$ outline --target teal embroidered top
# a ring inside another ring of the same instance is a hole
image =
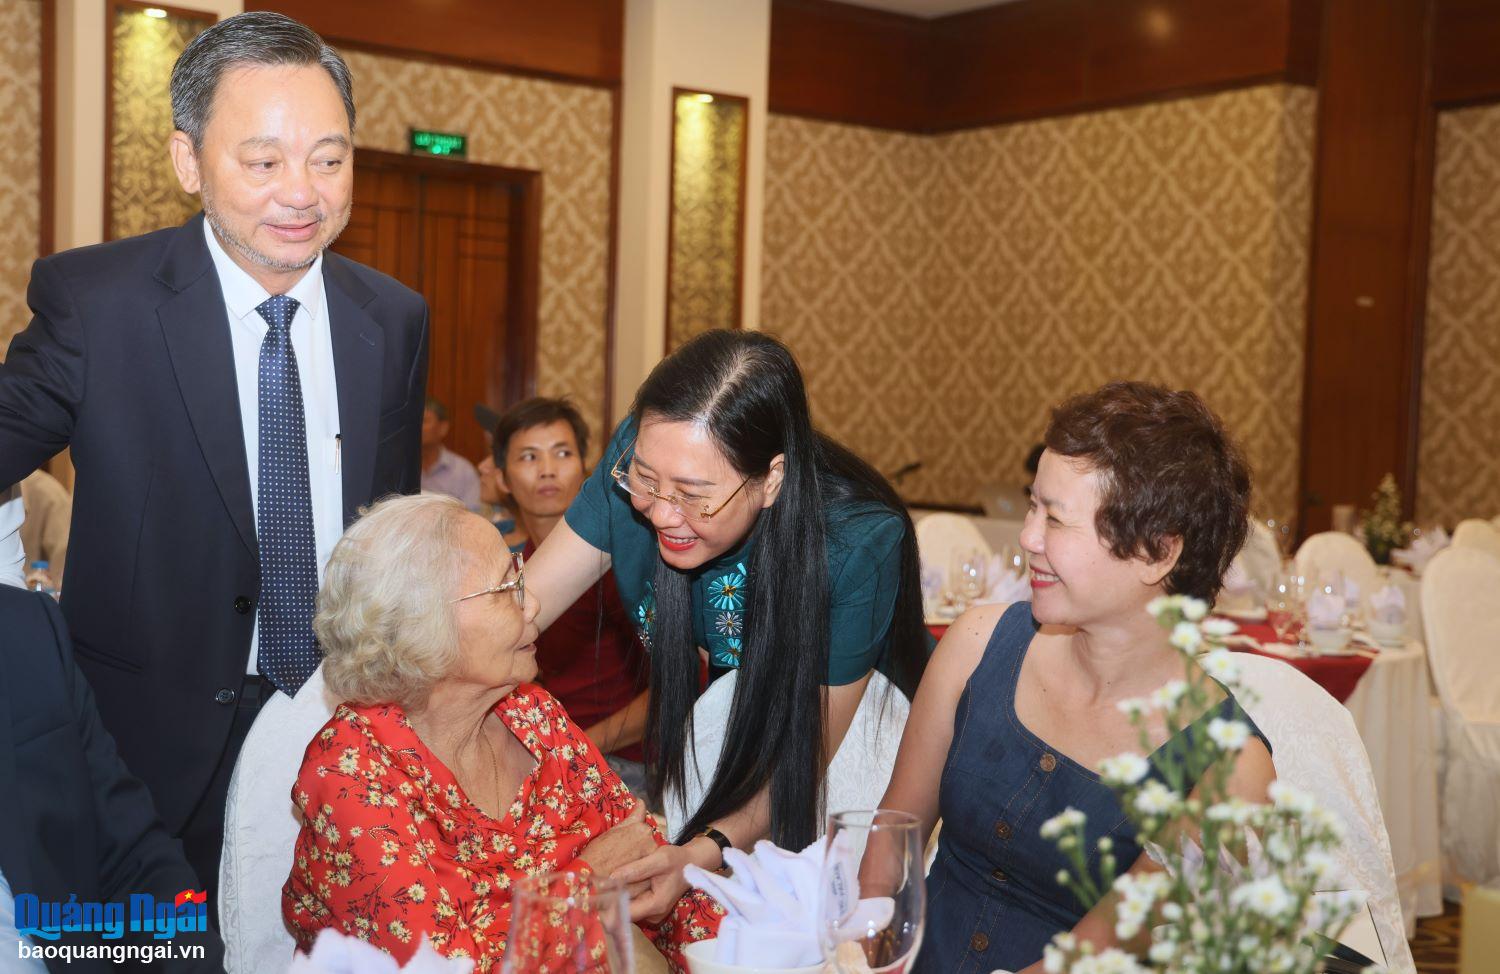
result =
[[[853,684],[874,669],[886,647],[898,587],[903,521],[897,514],[879,505],[860,504],[827,511],[826,548],[830,597],[829,614],[830,645],[827,686]],[[635,439],[635,420],[628,418],[618,426],[601,459],[566,513],[566,522],[581,539],[611,555],[614,575],[623,603],[633,611],[643,638],[649,647],[655,617],[652,583],[659,559],[655,529],[632,507],[629,496],[608,476],[615,463]],[[754,582],[748,570],[754,532],[742,544],[692,572],[694,634],[715,669],[737,668],[742,650],[749,591]]]

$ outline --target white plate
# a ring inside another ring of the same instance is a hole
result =
[[[1262,622],[1267,620],[1269,611],[1264,607],[1258,607],[1247,609],[1228,609],[1215,607],[1214,614],[1233,620],[1249,622]]]

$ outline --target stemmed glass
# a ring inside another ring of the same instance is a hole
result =
[[[912,965],[921,944],[925,922],[924,837],[919,818],[904,812],[878,809],[835,813],[829,816],[819,910],[819,932],[824,958],[838,974],[852,974],[857,971],[904,972]]]
[[[1003,570],[1008,571],[1020,578],[1025,578],[1028,569],[1026,557],[1024,550],[1014,545],[1007,544],[1002,546],[1000,552]]]
[[[508,939],[502,967],[504,974],[628,974],[633,971],[633,947],[628,893],[620,882],[569,871],[530,876],[512,886],[512,913]]]
[[[966,608],[980,598],[988,591],[987,587],[988,557],[984,552],[977,549],[961,551],[956,560],[953,574],[954,586],[961,608]]]
[[[1297,624],[1303,613],[1307,577],[1292,570],[1278,576],[1269,601],[1270,621],[1279,642],[1285,643],[1295,634],[1298,647],[1302,645],[1302,628]]]

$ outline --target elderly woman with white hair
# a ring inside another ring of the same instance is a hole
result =
[[[283,914],[305,950],[326,926],[367,941],[406,962],[426,935],[440,954],[473,958],[479,971],[498,970],[509,928],[510,886],[528,875],[569,868],[605,875],[664,841],[655,826],[590,741],[545,690],[534,684],[537,602],[526,593],[523,565],[489,523],[451,498],[426,495],[380,501],[347,531],[330,558],[314,625],[324,652],[325,683],[344,702],[309,745],[292,796],[306,816],[283,897]],[[676,968],[685,943],[715,935],[722,910],[702,892],[689,891],[664,922],[641,926]]]

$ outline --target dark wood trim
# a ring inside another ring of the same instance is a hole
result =
[[[1431,258],[1431,228],[1437,160],[1437,110],[1434,103],[1433,92],[1437,63],[1434,52],[1435,16],[1440,0],[1434,0],[1429,4],[1424,26],[1426,57],[1423,71],[1421,101],[1415,143],[1407,251],[1408,296],[1405,313],[1408,324],[1400,394],[1406,404],[1397,433],[1403,453],[1401,485],[1404,519],[1415,518],[1420,456],[1420,420],[1424,369],[1426,312]]]
[[[115,239],[111,201],[114,121],[113,79],[115,68],[113,29],[118,13],[123,10],[161,9],[171,16],[206,22],[211,25],[217,21],[217,16],[209,11],[184,9],[166,4],[137,0],[108,0],[105,9],[104,38],[105,50],[104,94],[105,106],[103,160],[103,240],[108,241]]]
[[[363,53],[443,66],[460,68],[553,82],[614,90],[620,88],[620,81],[595,78],[504,63],[496,61],[481,60],[421,49],[378,44],[354,38],[325,34],[324,39],[336,49],[358,51]]]
[[[56,0],[41,0],[40,76],[40,128],[38,202],[39,227],[38,244],[38,257],[46,256],[54,252],[56,236],[56,151],[57,129],[56,91],[57,55],[57,21]]]
[[[613,400],[618,318],[617,297],[620,209],[620,178],[622,134],[621,130],[622,92],[618,86],[611,91],[611,140],[606,298],[603,400],[601,413],[603,429],[596,432],[595,441],[602,447],[612,434],[614,425]]]
[[[735,282],[734,319],[736,329],[743,328],[743,289],[746,229],[746,191],[751,103],[749,97],[695,88],[673,87],[671,92],[670,113],[671,118],[668,169],[669,180],[667,253],[665,291],[663,355],[670,355],[672,351],[672,308],[671,295],[674,235],[675,231],[675,178],[676,104],[679,97],[685,95],[705,94],[712,96],[714,100],[740,104],[745,112],[740,151],[740,164],[738,194],[738,240]]]
[[[1500,100],[1500,60],[1495,56],[1500,44],[1500,5],[1491,0],[1437,0],[1433,28],[1433,75],[1432,96],[1434,103],[1444,108],[1473,106]]]
[[[624,0],[436,0],[246,0],[245,10],[273,10],[292,16],[320,33],[330,44],[400,57],[597,86],[619,85],[623,70]]]

